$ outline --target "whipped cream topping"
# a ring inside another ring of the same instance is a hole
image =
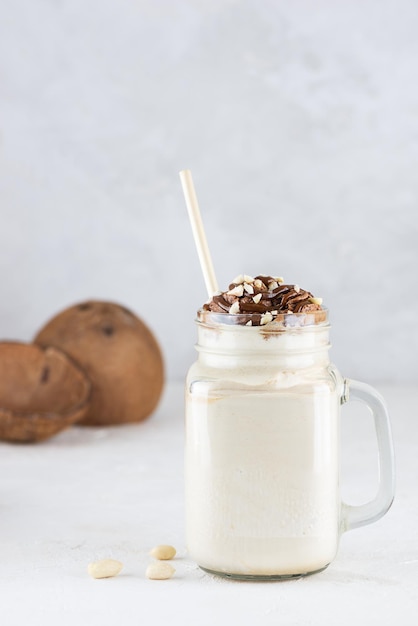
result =
[[[239,275],[230,284],[228,290],[214,294],[210,301],[203,305],[202,310],[231,315],[239,315],[237,323],[245,325],[265,325],[275,320],[277,316],[290,315],[296,313],[311,313],[322,310],[322,298],[314,297],[312,293],[301,288],[296,284],[285,284],[283,277],[277,277],[261,275],[254,277],[247,275]]]

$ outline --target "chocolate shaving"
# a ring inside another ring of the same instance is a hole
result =
[[[254,293],[250,295],[244,291],[242,296],[231,295],[226,291],[213,297],[208,303],[203,306],[203,310],[229,314],[230,307],[234,302],[239,301],[240,316],[236,318],[236,323],[244,325],[251,320],[253,326],[258,326],[264,313],[273,312],[273,322],[276,315],[292,313],[310,313],[322,310],[321,305],[312,302],[313,294],[293,284],[280,284],[270,291],[269,285],[277,282],[273,276],[257,275],[254,280],[261,280],[262,288],[257,287],[252,281]],[[261,297],[258,303],[254,302],[254,297],[261,293]],[[229,285],[228,292],[236,287],[236,282]]]

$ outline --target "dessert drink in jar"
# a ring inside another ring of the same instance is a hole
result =
[[[197,315],[198,359],[189,370],[186,386],[186,511],[187,547],[193,559],[205,570],[228,577],[248,579],[280,579],[310,574],[322,570],[335,558],[341,532],[376,521],[388,510],[393,499],[394,487],[393,451],[387,411],[382,397],[369,385],[343,378],[329,358],[329,318],[321,300],[297,285],[285,283],[280,276],[237,276],[225,292],[215,294]],[[379,450],[380,480],[376,498],[363,506],[351,506],[341,502],[339,487],[340,447],[340,406],[352,398],[365,402],[371,408],[375,421]]]

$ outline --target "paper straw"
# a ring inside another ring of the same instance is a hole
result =
[[[206,238],[192,177],[190,170],[183,170],[179,173],[185,199],[194,239],[207,291],[210,299],[218,290],[218,285],[214,271],[211,257]]]

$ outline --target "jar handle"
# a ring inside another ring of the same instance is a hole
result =
[[[383,397],[370,385],[350,379],[345,379],[342,403],[351,399],[358,400],[366,404],[371,410],[373,415],[378,445],[379,473],[379,484],[377,493],[374,499],[360,506],[353,506],[342,503],[342,532],[349,530],[377,521],[387,512],[393,502],[395,487],[395,471],[394,452],[389,418],[387,408]]]

